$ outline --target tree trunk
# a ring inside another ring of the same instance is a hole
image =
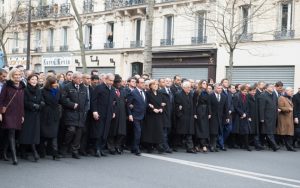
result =
[[[152,47],[153,23],[154,2],[154,0],[148,0],[147,3],[146,22],[145,35],[145,39],[144,58],[144,67],[143,71],[145,74],[149,74],[150,77],[152,77]]]
[[[1,47],[3,54],[3,59],[4,65],[8,65],[8,61],[7,57],[6,53],[7,55],[5,46],[2,41],[0,43],[1,43]]]
[[[227,77],[229,78],[227,78],[229,81],[229,83],[232,83],[232,79],[233,69],[233,61],[234,49],[230,49],[229,54],[229,68]]]
[[[82,68],[83,68],[83,73],[87,73],[86,58],[85,52],[85,48],[83,40],[83,36],[82,23],[80,15],[77,8],[74,0],[70,0],[72,7],[74,11],[77,22],[76,21],[78,28],[78,37],[77,37],[80,47],[80,52]]]

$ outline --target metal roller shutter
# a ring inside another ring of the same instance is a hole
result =
[[[154,79],[165,78],[167,77],[172,78],[176,75],[180,75],[183,78],[198,80],[204,79],[208,79],[208,68],[153,68],[152,71],[152,76]]]
[[[267,83],[275,83],[278,81],[282,81],[284,84],[284,86],[288,86],[293,87],[294,85],[294,66],[255,66],[239,67],[237,66],[233,68],[232,80],[233,84],[237,84],[238,83],[242,84],[247,83],[252,84],[259,81],[264,81]],[[228,75],[228,70],[229,68],[227,66],[226,71],[226,75]]]

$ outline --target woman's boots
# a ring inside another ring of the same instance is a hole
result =
[[[17,165],[18,163],[17,157],[16,154],[16,149],[15,136],[15,132],[14,130],[10,130],[9,133],[9,140],[11,151],[12,158],[13,164],[13,165]]]

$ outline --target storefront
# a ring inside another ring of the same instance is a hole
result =
[[[72,60],[72,58],[67,56],[54,56],[49,57],[45,56],[43,57],[42,58],[42,65],[44,69],[44,72],[46,72],[50,70],[54,70],[57,73],[64,73],[71,69],[70,68]]]

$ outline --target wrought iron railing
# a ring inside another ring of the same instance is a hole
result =
[[[295,35],[295,30],[283,30],[281,31],[276,31],[274,34],[274,39],[279,40],[289,39],[293,39]]]
[[[13,54],[18,53],[19,53],[19,48],[12,48],[12,52]]]
[[[236,35],[236,40],[243,42],[252,41],[253,39],[253,34],[251,33],[241,33],[243,34]]]
[[[54,46],[48,46],[46,50],[48,52],[54,52]]]
[[[83,12],[86,13],[90,13],[94,12],[94,2],[90,0],[85,0],[83,3]]]
[[[104,48],[106,49],[110,48],[114,48],[115,45],[114,42],[106,42],[108,43],[104,43]]]
[[[174,45],[174,39],[173,38],[171,39],[161,39],[160,41],[160,45],[163,46],[170,46]]]
[[[145,0],[106,0],[105,3],[105,10],[111,10],[121,8],[135,6],[139,5],[143,5],[145,4]]]
[[[204,44],[207,43],[207,36],[202,36],[204,37],[191,37],[191,41],[192,45]]]
[[[143,41],[139,40],[140,41],[131,41],[130,44],[130,48],[141,48],[143,45]]]
[[[68,51],[69,47],[68,45],[62,45],[64,46],[60,46],[60,51],[64,52],[67,51]]]

